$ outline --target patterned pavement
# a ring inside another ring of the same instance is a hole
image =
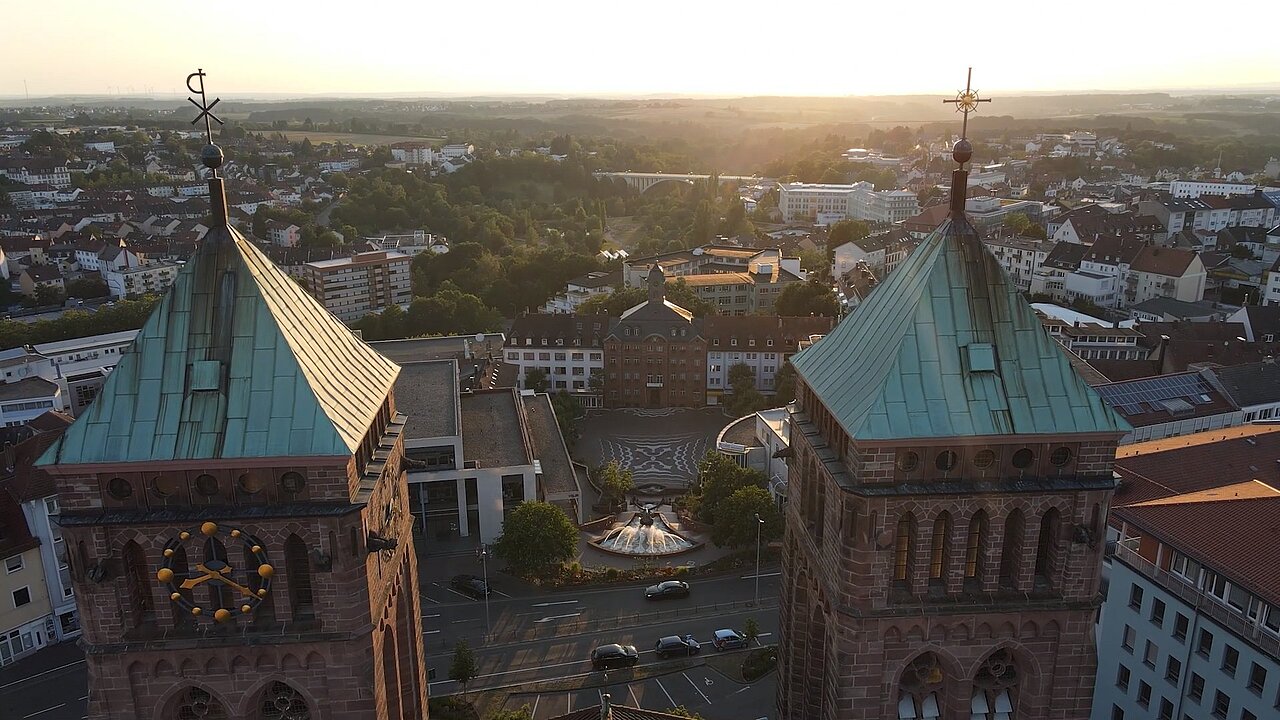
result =
[[[633,472],[636,485],[655,484],[675,488],[687,487],[696,477],[698,463],[707,451],[714,449],[716,436],[731,420],[715,409],[628,409],[590,411],[583,427],[583,433],[575,452],[583,462],[596,467],[614,461]]]

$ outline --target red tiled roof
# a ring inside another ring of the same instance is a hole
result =
[[[0,487],[0,559],[7,558],[38,546],[38,540],[31,534],[19,501],[13,494]]]
[[[1196,258],[1196,253],[1192,251],[1178,248],[1164,248],[1157,246],[1146,246],[1131,263],[1132,270],[1174,277],[1181,277],[1186,273],[1189,267]]]
[[[1123,478],[1113,497],[1113,507],[1120,507],[1257,479],[1274,486],[1280,486],[1280,425],[1248,425],[1121,446],[1117,451],[1115,469]]]

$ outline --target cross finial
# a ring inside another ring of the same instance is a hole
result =
[[[221,150],[213,142],[211,120],[222,126],[223,121],[212,113],[212,109],[220,102],[220,98],[216,98],[211,103],[207,101],[203,79],[206,75],[201,68],[187,76],[186,85],[191,92],[200,95],[200,102],[189,96],[188,101],[201,112],[190,123],[194,125],[202,119],[205,123],[207,145],[202,152],[202,162],[213,171],[213,177],[217,177],[217,169],[222,163],[223,158]],[[193,85],[193,79],[198,83],[198,87]]]
[[[961,147],[969,148],[970,146],[967,140],[967,122],[969,114],[976,111],[979,103],[991,102],[990,99],[980,98],[976,89],[971,89],[972,67],[969,67],[965,89],[958,92],[954,99],[945,99],[941,102],[955,104],[956,112],[963,112],[962,131],[961,138],[956,147],[956,159],[962,166],[969,158],[960,159],[962,154],[971,155],[971,149],[966,153],[961,153]]]

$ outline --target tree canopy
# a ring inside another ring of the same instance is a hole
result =
[[[815,316],[838,317],[839,305],[833,289],[828,285],[815,280],[811,280],[804,282],[794,282],[785,286],[778,296],[774,304],[774,314],[784,317],[798,317]]]
[[[712,540],[717,546],[739,548],[756,544],[758,530],[761,544],[782,537],[784,528],[781,514],[776,503],[767,489],[754,485],[746,485],[736,489],[727,497],[717,503],[713,511]],[[756,522],[757,515],[764,523]]]
[[[623,468],[614,460],[600,468],[596,475],[600,490],[602,503],[612,506],[621,505],[625,500],[626,496],[634,487],[634,481],[633,472],[629,469]]]
[[[687,508],[703,522],[715,523],[715,509],[739,488],[751,486],[766,488],[767,478],[757,470],[741,467],[734,460],[719,452],[712,450],[707,453],[699,463],[699,471],[697,481],[685,500]]]
[[[645,302],[647,298],[647,287],[634,287],[614,291],[607,295],[598,295],[587,299],[578,310],[578,314],[607,314],[616,318],[630,308]],[[670,281],[666,285],[666,300],[688,310],[697,318],[715,314],[715,309],[710,303],[696,295],[680,277]]]
[[[577,551],[579,535],[578,530],[562,509],[549,503],[538,501],[525,501],[508,514],[503,525],[503,531],[494,546],[495,555],[504,560],[514,572],[525,576],[546,572],[574,557]]]

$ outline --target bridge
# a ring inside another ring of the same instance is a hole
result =
[[[609,172],[601,171],[593,173],[597,177],[604,177],[621,179],[630,187],[643,193],[654,187],[666,183],[676,183],[690,185],[695,181],[710,179],[710,174],[684,174],[633,172]],[[747,183],[752,184],[764,180],[756,176],[719,175],[720,184],[740,184]]]

